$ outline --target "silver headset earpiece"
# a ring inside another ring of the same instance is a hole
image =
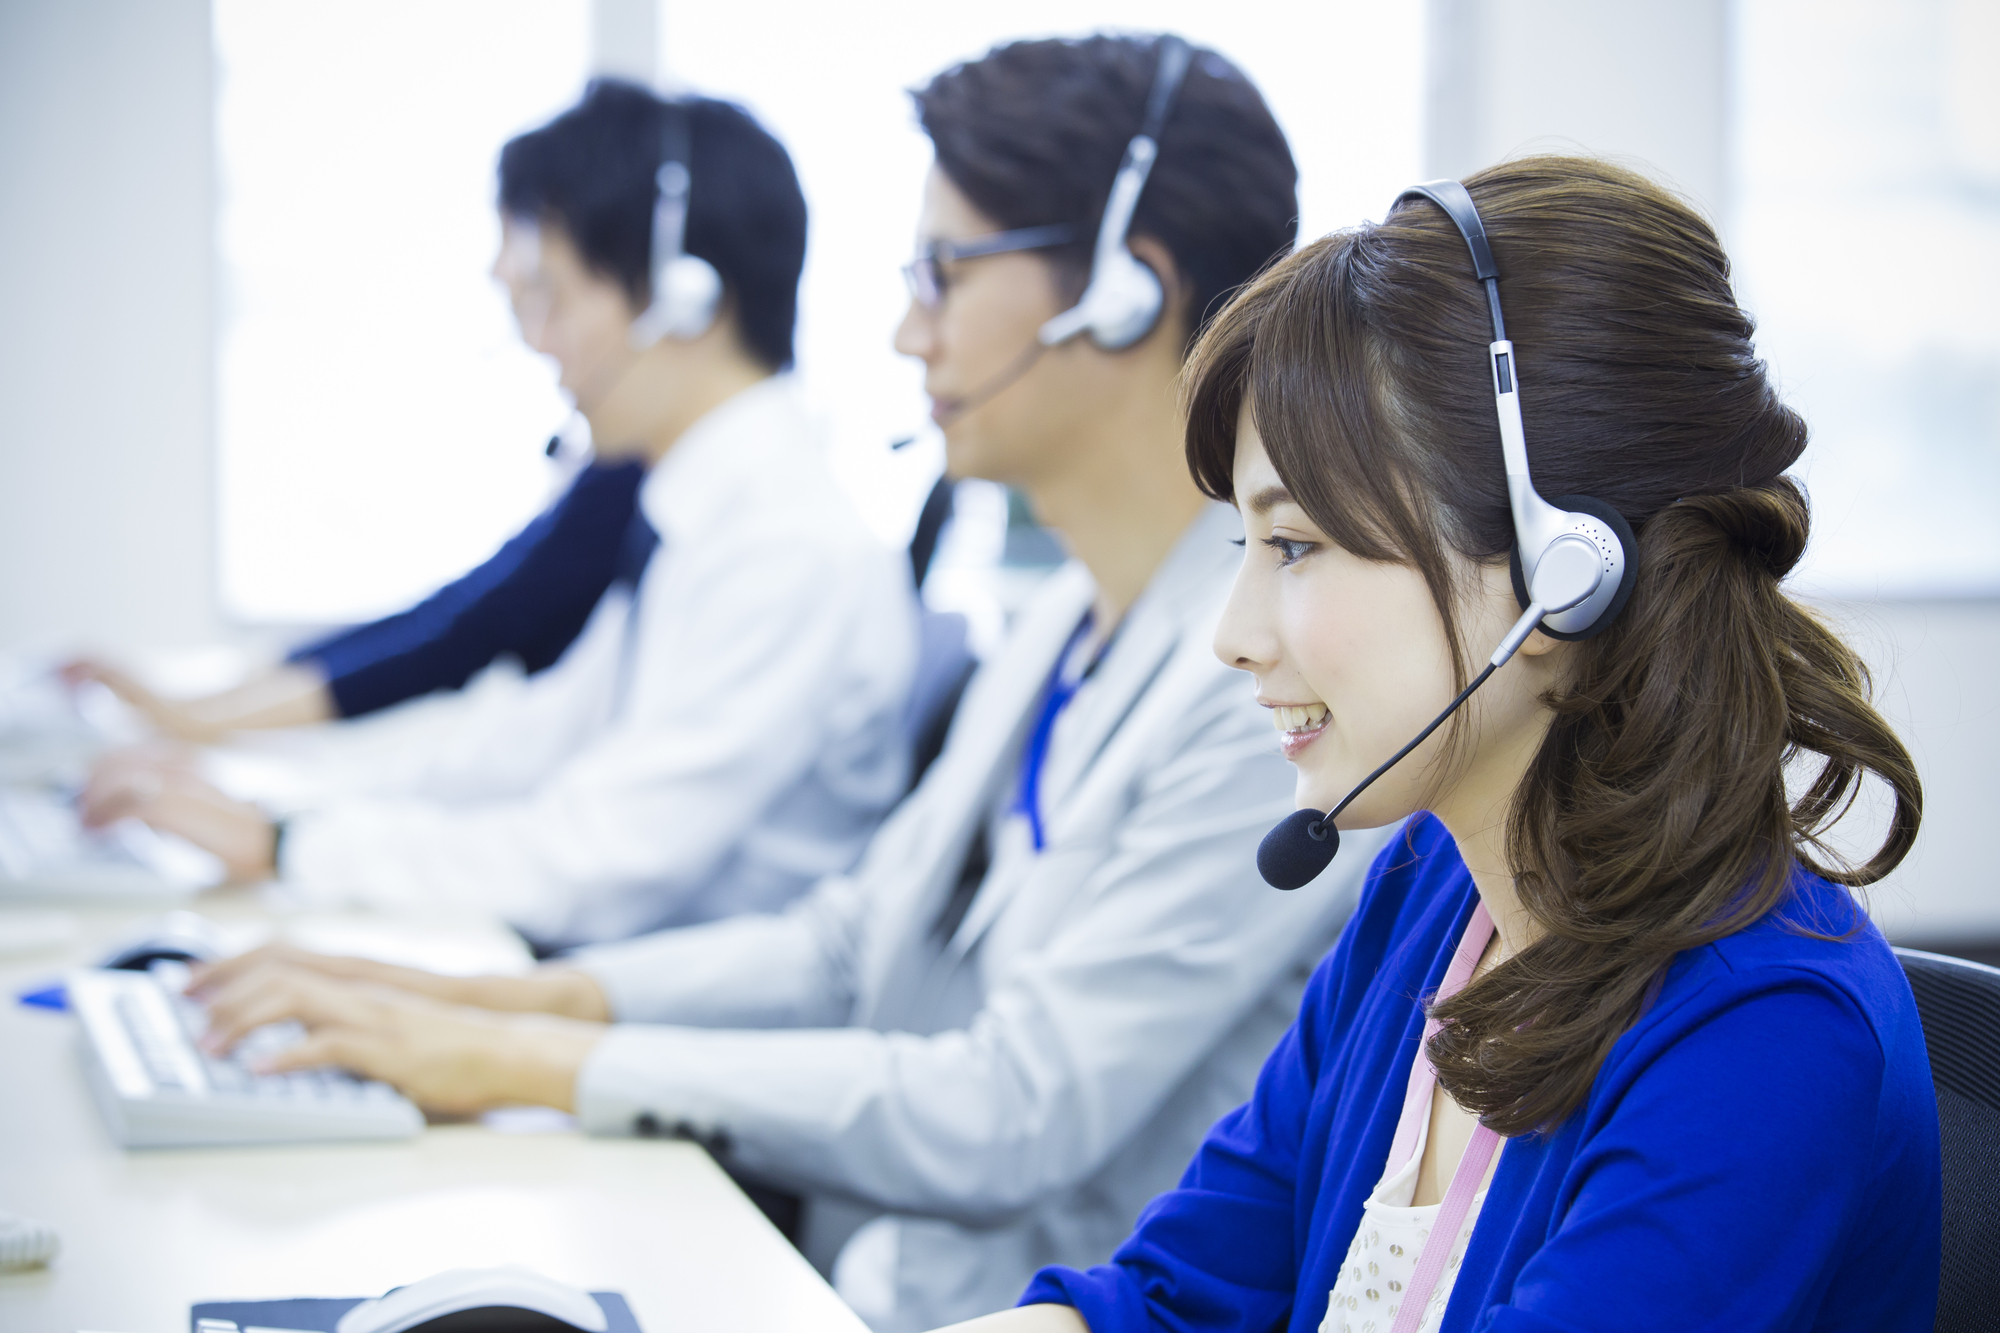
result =
[[[1565,496],[1552,503],[1540,495],[1532,482],[1520,408],[1518,364],[1511,341],[1507,340],[1498,291],[1498,271],[1476,207],[1460,181],[1440,179],[1407,189],[1395,202],[1421,196],[1441,207],[1467,242],[1477,279],[1485,285],[1493,332],[1489,358],[1515,535],[1515,588],[1521,606],[1565,607],[1542,618],[1541,630],[1565,641],[1587,638],[1609,625],[1628,600],[1636,570],[1636,544],[1629,525],[1616,510],[1587,496]]]
[[[713,323],[722,295],[722,281],[711,263],[686,253],[684,247],[691,187],[691,131],[688,108],[683,103],[668,102],[662,161],[657,173],[651,241],[650,298],[648,307],[632,322],[629,341],[641,350],[665,338],[692,339],[703,335]]]
[[[1037,337],[1043,347],[1054,347],[1086,331],[1099,348],[1114,351],[1134,346],[1158,324],[1164,305],[1164,293],[1157,275],[1133,255],[1128,246],[1130,225],[1159,150],[1159,140],[1174,99],[1191,60],[1192,50],[1179,36],[1161,38],[1158,65],[1141,132],[1130,141],[1108,197],[1095,246],[1090,279],[1077,305],[1045,322]]]

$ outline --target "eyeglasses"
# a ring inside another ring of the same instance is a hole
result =
[[[943,265],[1005,253],[1055,247],[1075,239],[1075,229],[1067,224],[1055,224],[1006,231],[957,241],[939,240],[927,243],[915,259],[901,269],[912,299],[926,310],[935,312],[942,305],[949,286]]]

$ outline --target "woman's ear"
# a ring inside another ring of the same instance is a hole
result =
[[[1521,655],[1529,657],[1541,657],[1565,646],[1564,642],[1553,638],[1538,628],[1530,634],[1518,651]]]

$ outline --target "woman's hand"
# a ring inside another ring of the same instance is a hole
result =
[[[520,1013],[544,1013],[596,1023],[611,1021],[609,1006],[599,985],[585,972],[568,968],[544,968],[526,976],[447,976],[362,958],[316,953],[277,942],[222,961],[196,966],[189,992],[201,997],[218,994],[242,977],[261,969],[275,967],[301,970],[334,979],[393,988],[449,1004]]]
[[[604,1031],[603,1025],[539,1016],[503,1016],[452,1005],[396,988],[336,978],[315,970],[268,960],[237,972],[226,984],[205,983],[196,987],[208,996],[210,1027],[201,1044],[215,1055],[229,1052],[250,1030],[289,1019],[307,1028],[306,1039],[262,1061],[260,1072],[279,1072],[333,1064],[392,1085],[425,1109],[452,1116],[472,1115],[505,1104],[540,1104],[571,1111],[577,1074]]]
[[[79,812],[85,827],[98,828],[129,816],[158,829],[180,836],[220,858],[233,882],[255,882],[275,875],[275,827],[256,806],[228,797],[195,771],[190,755],[176,747],[154,743],[115,752],[98,761],[79,800]]]

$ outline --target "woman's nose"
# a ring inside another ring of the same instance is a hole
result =
[[[1225,665],[1261,676],[1275,666],[1280,656],[1273,618],[1264,582],[1246,557],[1239,569],[1228,600],[1218,623],[1213,643],[1214,652]]]

